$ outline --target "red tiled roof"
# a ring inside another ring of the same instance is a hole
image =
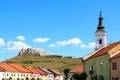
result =
[[[32,68],[35,70],[40,74],[43,75],[47,75],[47,73],[39,68]]]
[[[83,72],[83,66],[77,66],[76,68],[71,71],[72,72]]]
[[[0,62],[0,67],[6,70],[6,71],[15,72],[20,72],[18,70],[6,63],[4,63]]]
[[[118,52],[118,53],[111,57],[111,59],[112,59],[120,57],[120,52]]]
[[[0,72],[3,71],[4,71],[6,70],[0,67]]]
[[[52,69],[48,69],[48,70],[57,75],[61,75],[61,73],[57,71]]]
[[[107,54],[109,50],[110,50],[120,44],[120,42],[116,42],[114,43],[113,43],[103,48],[97,52],[93,55],[91,56],[87,59],[85,61],[89,60],[89,59],[97,57],[103,55]]]
[[[37,74],[38,72],[32,68],[30,67],[25,67],[25,66],[23,67],[29,70],[33,73]]]
[[[19,70],[20,72],[31,73],[31,71],[18,64],[10,64],[11,66]]]

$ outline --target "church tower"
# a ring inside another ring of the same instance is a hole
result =
[[[97,29],[95,33],[96,37],[96,49],[98,49],[106,45],[106,34],[105,27],[103,25],[103,20],[102,15],[100,10],[100,15],[98,19],[99,21]]]

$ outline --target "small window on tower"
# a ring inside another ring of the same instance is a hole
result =
[[[100,39],[99,42],[99,44],[102,44],[102,39]]]

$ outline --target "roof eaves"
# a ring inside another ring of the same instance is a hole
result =
[[[88,60],[95,54],[99,51],[110,45],[110,44],[106,45],[104,47],[100,48],[95,51],[94,51],[91,53],[84,57],[83,58],[84,61],[87,61]]]
[[[110,60],[111,59],[118,57],[116,55],[120,54],[120,51],[119,51],[115,53],[110,56]]]

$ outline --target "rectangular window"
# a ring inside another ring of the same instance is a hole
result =
[[[10,75],[13,76],[13,74]]]
[[[93,70],[93,65],[91,65],[90,68],[90,70]]]
[[[109,65],[107,60],[105,64],[106,68],[107,69],[108,69],[108,65]]]
[[[91,70],[93,70],[93,65],[91,65]]]
[[[106,80],[108,80],[108,77],[106,77]]]
[[[96,70],[100,69],[99,68],[99,64],[100,63],[96,62]]]
[[[117,70],[117,62],[113,62],[112,65],[112,70]]]
[[[9,74],[6,75],[9,76]]]

